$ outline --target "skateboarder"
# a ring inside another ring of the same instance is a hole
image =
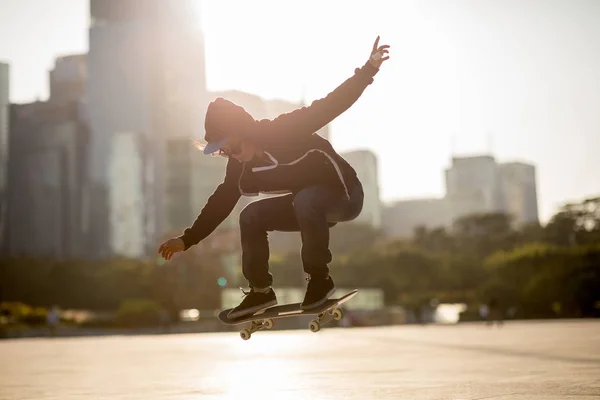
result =
[[[357,68],[352,76],[324,98],[314,101],[311,105],[280,116],[272,120],[256,120],[241,107],[221,97],[209,104],[205,119],[205,137],[204,154],[218,154],[228,158],[224,181],[216,188],[192,226],[184,230],[183,235],[168,240],[159,246],[158,253],[168,261],[175,253],[187,250],[211,234],[229,215],[242,195],[256,195],[260,193],[288,193],[284,195],[259,200],[248,204],[241,212],[239,218],[242,252],[242,269],[250,287],[240,305],[231,311],[229,318],[245,316],[277,304],[275,292],[271,287],[273,278],[269,271],[269,251],[267,231],[299,231],[302,239],[301,259],[309,280],[302,309],[320,306],[334,293],[335,287],[327,265],[333,260],[329,247],[329,229],[337,223],[355,219],[363,209],[363,189],[354,169],[334,150],[330,142],[315,133],[353,105],[373,79],[383,62],[389,58],[387,45],[380,46],[378,36],[368,59],[362,68]]]

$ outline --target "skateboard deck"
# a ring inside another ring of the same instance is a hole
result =
[[[317,315],[317,319],[310,320],[309,329],[313,332],[318,332],[321,328],[321,326],[333,320],[340,320],[344,317],[342,311],[338,306],[348,301],[358,293],[356,289],[337,299],[331,298],[321,305],[317,307],[305,310],[301,309],[301,303],[296,303],[286,304],[273,306],[254,314],[232,319],[227,318],[227,314],[232,310],[232,308],[224,310],[219,313],[218,318],[221,322],[227,325],[236,325],[251,322],[251,326],[240,331],[240,335],[242,339],[246,340],[250,339],[251,334],[259,330],[270,329],[274,328],[274,319],[294,317],[305,315]]]

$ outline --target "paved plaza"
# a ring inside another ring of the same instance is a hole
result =
[[[489,328],[481,324],[464,324],[453,326],[408,326],[365,328],[326,328],[315,334],[308,330],[256,332],[249,341],[242,341],[236,332],[202,334],[5,340],[0,342],[0,399],[66,400],[71,399],[153,399],[248,399],[315,400],[326,399],[365,400],[374,399],[523,400],[527,399],[564,400],[600,399],[600,321],[551,321],[546,322],[510,322],[502,328]]]

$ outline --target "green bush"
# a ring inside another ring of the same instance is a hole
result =
[[[0,304],[0,314],[7,317],[5,318],[12,323],[19,323],[27,325],[45,325],[48,311],[47,309],[40,307],[33,307],[20,302],[4,302]]]

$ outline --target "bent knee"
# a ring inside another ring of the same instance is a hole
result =
[[[294,196],[293,205],[296,214],[304,214],[313,212],[319,209],[318,200],[315,188],[307,188],[299,192]]]
[[[259,220],[260,210],[260,205],[256,202],[252,202],[245,206],[242,210],[239,215],[239,223],[241,227],[246,226],[250,226],[258,224]]]

